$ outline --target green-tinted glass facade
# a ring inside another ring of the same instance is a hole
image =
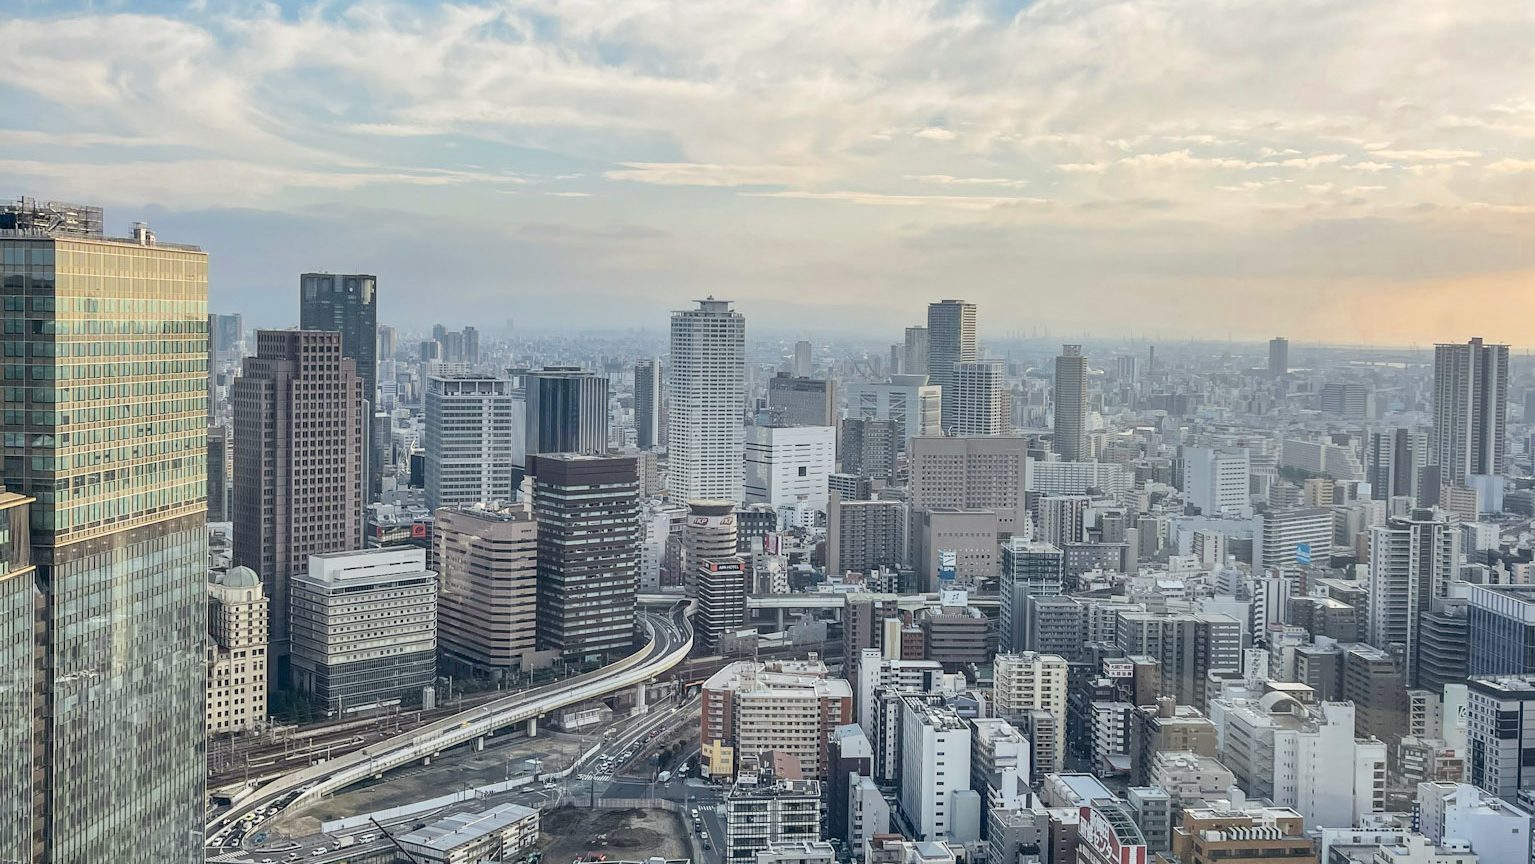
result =
[[[39,743],[34,732],[39,656],[37,644],[39,604],[30,560],[26,497],[6,492],[0,494],[0,791],[0,857],[0,861],[31,861],[34,845],[33,816],[35,788],[32,779],[32,770]]]
[[[3,305],[3,424],[4,484],[31,497],[31,539],[43,604],[41,637],[47,670],[36,690],[45,722],[39,754],[42,782],[34,827],[51,863],[200,861],[205,778],[203,645],[206,637],[206,533],[207,258],[194,249],[81,236],[0,233],[0,301]]]

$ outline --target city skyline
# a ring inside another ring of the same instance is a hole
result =
[[[1276,330],[1337,343],[1426,344],[1453,330],[1520,345],[1516,327],[1477,323],[1475,310],[1496,304],[1510,323],[1535,311],[1530,243],[1535,95],[1517,49],[1535,30],[1529,7],[1511,2],[1434,10],[1361,0],[1271,15],[1219,14],[1205,4],[892,4],[807,8],[781,16],[732,0],[678,6],[382,5],[135,3],[129,15],[83,3],[29,4],[0,28],[8,74],[0,98],[16,118],[1,130],[0,184],[30,194],[105,203],[110,221],[139,217],[215,251],[211,306],[243,309],[257,327],[281,324],[289,306],[270,289],[304,270],[378,271],[384,320],[406,320],[436,309],[463,320],[516,318],[530,326],[662,324],[666,312],[710,293],[726,293],[766,329],[811,316],[875,330],[916,323],[900,310],[930,300],[930,285],[956,283],[997,322],[1047,320],[1055,330],[1258,338]],[[1233,315],[1235,301],[1271,310],[1264,316]]]

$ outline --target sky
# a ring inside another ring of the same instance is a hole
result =
[[[979,303],[982,337],[1026,333],[1294,340],[1407,345],[1483,337],[1531,346],[1535,307],[1535,4],[1525,0],[1046,0],[1029,3],[902,0],[465,0],[461,2],[247,2],[243,0],[7,0],[0,24],[0,194],[102,204],[114,231],[144,219],[167,241],[199,243],[210,252],[211,307],[268,327],[296,320],[297,274],[310,269],[379,275],[382,319],[408,327],[512,321],[527,328],[663,328],[667,312],[708,294],[735,300],[752,325],[783,330],[875,334],[922,322],[926,302],[954,296]]]

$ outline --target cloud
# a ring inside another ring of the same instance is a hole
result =
[[[966,210],[989,210],[994,208],[1023,205],[1032,206],[1043,206],[1051,204],[1047,199],[1011,196],[906,195],[847,191],[818,192],[803,191],[779,191],[781,192],[741,193],[749,197],[777,198],[841,202],[884,207],[936,207]]]
[[[1420,149],[1411,149],[1371,148],[1370,155],[1380,158],[1398,161],[1421,162],[1466,160],[1481,156],[1480,151],[1438,148]]]
[[[952,141],[958,137],[956,133],[949,129],[938,127],[925,127],[913,133],[913,137],[921,139],[936,141]]]
[[[624,163],[623,168],[604,172],[603,176],[609,180],[622,181],[671,186],[707,186],[724,187],[774,185],[787,185],[805,177],[806,171],[784,166],[759,165],[753,166],[683,163]]]
[[[935,174],[925,175],[906,175],[905,179],[920,183],[937,185],[960,186],[998,186],[1010,188],[1020,188],[1029,185],[1030,181],[1026,180],[1005,178],[968,177],[956,177],[951,175]]]

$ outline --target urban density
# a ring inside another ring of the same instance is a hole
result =
[[[526,271],[500,273],[502,295],[466,295],[477,277],[444,249],[432,284],[399,271],[397,250],[456,230],[428,218],[335,248],[326,234],[221,221],[300,168],[247,176],[212,158],[185,179],[151,166],[190,121],[168,112],[131,143],[147,161],[45,173],[0,158],[0,179],[28,183],[0,202],[0,292],[4,305],[3,471],[0,475],[0,864],[1518,864],[1535,861],[1535,355],[1508,334],[1535,284],[1464,295],[1453,316],[1414,307],[1417,288],[1347,300],[1308,285],[1281,299],[1155,285],[1110,298],[1015,272],[1006,290],[955,274],[888,291],[840,252],[829,222],[803,259],[763,233],[757,270],[790,284],[808,260],[847,285],[828,316],[716,275],[715,250],[697,250],[706,290],[672,280],[659,244],[620,202],[606,228],[630,242],[622,309],[558,282],[531,247],[579,258],[584,235],[567,225],[518,221]],[[322,54],[375,56],[369,98],[400,105],[431,84],[420,63],[491,70],[475,41],[585,46],[519,62],[576,79],[600,66],[667,81],[668,101],[603,76],[556,89],[540,70],[505,103],[525,137],[481,131],[475,160],[498,148],[544,152],[543,174],[505,172],[507,198],[539,195],[549,173],[574,182],[541,125],[628,140],[624,106],[600,123],[579,109],[625,101],[692,104],[693,75],[627,32],[654,26],[684,42],[738,14],[608,8],[598,35],[578,35],[571,9],[496,13],[475,3],[420,12],[347,3],[229,18],[229,65],[199,59],[162,81],[249,151],[300,152],[329,135],[374,135],[378,162],[330,154],[326,193],[292,212],[364,207],[371,183],[495,186],[474,168],[404,168],[406,143],[504,117],[486,103],[379,115],[297,85],[289,98],[326,117],[304,140],[255,135],[272,117],[230,107],[287,81],[255,70],[258,54],[324,78]],[[709,102],[713,135],[738,139],[700,163],[624,162],[605,181],[758,190],[740,195],[900,210],[929,206],[890,192],[782,191],[828,131],[784,132],[781,164],[750,162],[757,107],[721,96]],[[838,146],[848,162],[895,136],[941,145],[985,125],[937,84],[952,68],[908,82],[927,126],[886,126]],[[1439,271],[1448,266],[1363,217],[1316,243],[1342,259],[1340,284],[1373,266]],[[798,100],[878,113],[809,43],[768,41],[805,65],[794,81],[729,72]],[[147,77],[115,65],[10,94],[19,116],[110,89],[126,110],[143,110]],[[67,19],[150,55],[202,53],[196,26],[134,12]],[[1465,143],[1413,150],[1335,130],[1378,161],[1346,196],[1374,196],[1402,164],[1448,173],[1484,156]],[[904,175],[990,209],[1049,207],[1055,192],[1000,175]],[[864,64],[870,42],[903,43],[932,10],[895,21],[870,8],[880,27],[807,25]],[[898,219],[873,226],[936,258],[989,253],[962,223],[921,233]],[[1336,338],[1335,319],[1420,313],[1434,339]],[[1200,127],[1146,121],[1145,134],[1189,149],[1145,169],[1178,168],[1219,142]],[[1401,98],[1391,112],[1401,124],[1475,128],[1495,121]],[[995,140],[1082,146],[1042,100],[1034,136],[990,126]],[[1277,143],[1256,158],[1265,172],[1324,169],[1353,156],[1317,159]],[[1092,329],[1017,310],[1037,291],[1104,320]],[[1058,27],[1083,55],[1101,49],[1048,0],[1014,24]],[[162,207],[159,187],[194,182],[224,200],[216,207]],[[43,41],[47,14],[0,23],[0,44]],[[1166,257],[1188,256],[1205,279],[1228,258],[1168,236]],[[1535,130],[1533,88],[1512,83],[1501,108]],[[1481,217],[1519,216],[1527,265],[1535,234],[1525,203],[1481,206]],[[1370,89],[1365,73],[1332,67],[1308,86]],[[1223,135],[1305,122],[1244,112]],[[528,324],[526,304],[558,296],[574,310]],[[1494,173],[1514,186],[1535,167],[1512,150]],[[713,70],[759,54],[732,43],[700,62]],[[1061,172],[1115,182],[1115,168],[1061,161]],[[57,136],[59,150],[91,150],[113,134]],[[202,67],[250,74],[205,91]],[[1399,244],[1400,265],[1367,261],[1381,242]],[[0,129],[0,146],[33,146],[32,132]],[[220,286],[237,273],[258,273],[261,290]],[[428,49],[401,34],[412,28],[442,37]],[[1274,195],[1256,178],[1230,195]],[[1063,227],[1092,207],[1055,208]],[[984,64],[992,49],[954,34]],[[143,170],[138,187],[102,177]]]

